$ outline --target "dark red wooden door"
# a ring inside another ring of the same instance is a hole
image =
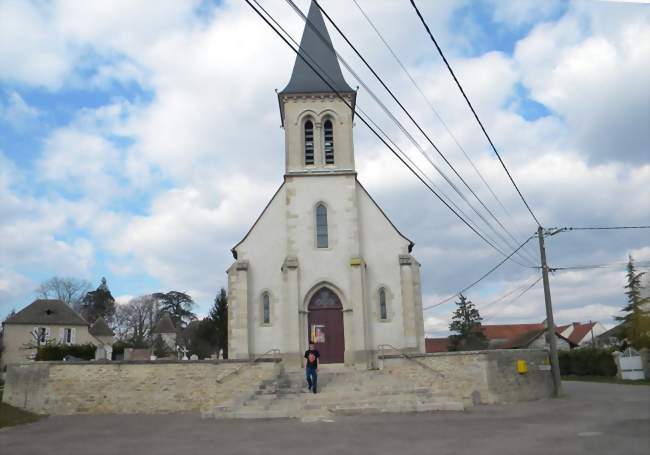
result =
[[[309,315],[308,319],[309,341],[315,344],[315,347],[321,355],[320,360],[323,363],[342,363],[344,360],[344,339],[342,305],[337,295],[329,289],[324,287],[319,290],[312,298],[309,305]]]

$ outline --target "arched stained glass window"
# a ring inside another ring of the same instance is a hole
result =
[[[304,123],[304,143],[305,165],[314,165],[314,129],[312,121],[309,120]]]
[[[334,164],[334,144],[333,125],[331,120],[326,120],[324,123],[324,148],[325,164]]]
[[[270,297],[268,292],[264,292],[262,296],[262,319],[264,324],[270,324]]]
[[[327,207],[323,204],[318,204],[316,208],[316,240],[317,248],[328,248],[328,235],[327,212]]]
[[[387,318],[386,294],[385,287],[384,289],[383,287],[379,289],[379,307],[380,319],[382,320],[386,320]]]

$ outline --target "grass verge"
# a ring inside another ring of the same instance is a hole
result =
[[[579,381],[588,382],[611,383],[615,384],[638,385],[650,385],[650,380],[625,380],[619,379],[615,377],[593,376],[562,376],[562,381]]]
[[[3,389],[0,387],[0,428],[24,424],[34,422],[45,416],[31,413],[14,407],[2,402],[2,395]]]

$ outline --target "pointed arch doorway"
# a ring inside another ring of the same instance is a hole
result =
[[[309,342],[314,343],[321,356],[319,360],[323,363],[343,363],[345,349],[342,304],[337,294],[327,287],[323,287],[314,293],[309,302],[308,309],[309,313],[308,320],[308,330]]]

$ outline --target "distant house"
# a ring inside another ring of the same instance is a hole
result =
[[[88,322],[68,305],[60,300],[54,300],[38,299],[3,322],[3,339],[4,349],[0,362],[0,371],[4,371],[7,364],[27,362],[35,357],[37,344],[49,342],[56,342],[64,344],[82,344],[91,343],[97,346],[103,346],[109,339],[108,332],[111,328],[96,326],[97,333],[102,333],[102,340],[91,334]],[[112,330],[109,344],[112,343]]]
[[[165,313],[158,321],[154,327],[151,333],[155,336],[160,335],[162,339],[165,343],[169,349],[175,352],[177,344],[177,330],[169,314]]]
[[[449,338],[445,337],[446,338],[425,338],[425,343],[426,353],[448,352],[449,348]]]
[[[102,359],[111,360],[112,356],[112,346],[114,337],[114,333],[103,318],[99,317],[89,328],[89,333],[99,342],[97,351],[96,352],[96,359]]]
[[[596,336],[596,346],[603,348],[608,348],[612,347],[619,346],[622,340],[626,339],[626,334],[630,326],[629,322],[623,322],[610,329]]]
[[[491,349],[542,349],[548,348],[548,344],[546,340],[546,325],[543,323],[533,323],[531,324],[514,324],[492,325],[483,325],[482,328],[484,334],[488,340],[488,347]],[[569,350],[578,345],[572,342],[561,334],[556,328],[556,342],[558,350]]]
[[[545,349],[549,347],[546,341],[546,327],[544,323],[534,323],[530,324],[519,324],[485,325],[481,326],[483,332],[488,341],[488,349]],[[444,352],[448,351],[449,345],[448,338],[426,338],[425,343],[427,353]],[[558,350],[570,350],[578,345],[562,335],[558,329],[556,332],[556,341]]]
[[[608,330],[599,322],[590,322],[586,323],[574,322],[568,325],[560,326],[557,328],[561,335],[568,339],[573,343],[581,347],[592,345],[597,345],[597,337]]]

